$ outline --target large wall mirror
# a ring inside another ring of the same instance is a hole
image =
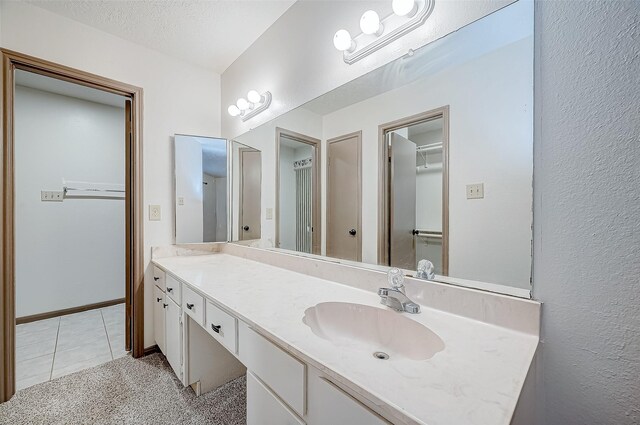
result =
[[[412,274],[421,258],[432,261],[439,281],[478,287],[528,297],[530,289],[531,254],[533,133],[533,10],[531,3],[520,0],[464,28],[323,95],[234,139],[263,153],[262,198],[260,246],[307,255],[321,255],[340,261],[380,266],[397,266]]]
[[[262,166],[261,151],[237,142],[219,138],[176,134],[174,138],[175,233],[176,243],[192,243],[261,240],[261,204]]]

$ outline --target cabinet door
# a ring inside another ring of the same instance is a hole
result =
[[[165,303],[167,306],[165,310],[165,325],[166,329],[165,336],[166,336],[165,343],[165,355],[169,363],[180,380],[183,381],[182,366],[182,338],[181,309],[175,302],[168,297],[166,297]]]
[[[283,403],[250,372],[247,375],[247,425],[264,425],[267,418],[269,424],[288,425],[303,425],[303,422]]]
[[[157,286],[154,286],[154,333],[155,341],[162,353],[166,353],[165,348],[165,305],[166,305],[164,292]]]
[[[390,425],[388,422],[330,382],[321,376],[319,371],[313,368],[309,368],[308,381],[308,405],[307,424],[312,425],[334,425],[338,424],[361,425]]]

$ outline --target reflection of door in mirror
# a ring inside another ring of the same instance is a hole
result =
[[[441,111],[397,121],[391,128],[385,131],[385,143],[388,154],[388,237],[388,265],[411,270],[416,270],[418,260],[426,259],[434,263],[436,274],[447,275],[447,239],[448,233],[446,228],[448,209],[446,191],[447,180],[446,176],[447,140],[444,113]]]
[[[361,261],[362,251],[361,218],[361,141],[362,137],[361,132],[358,132],[327,140],[327,205],[326,256],[355,261]]]
[[[301,134],[282,129],[277,129],[277,150],[278,174],[276,246],[284,249],[309,253],[319,253],[320,242],[319,219],[319,171],[318,167],[320,140]]]
[[[184,135],[174,135],[175,172],[175,226],[176,243],[222,242],[227,240],[227,143],[226,139]]]
[[[261,175],[262,171],[261,162],[261,152],[257,150],[249,148],[239,148],[240,183],[239,188],[240,227],[238,231],[239,240],[247,240],[260,239],[261,235]]]

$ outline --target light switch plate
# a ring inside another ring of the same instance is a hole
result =
[[[273,218],[273,208],[266,208],[266,219],[268,220],[272,220]]]
[[[64,199],[64,192],[62,191],[41,191],[41,201],[50,202],[62,202]]]
[[[160,205],[149,205],[149,220],[152,221],[160,221],[161,219],[161,209]]]
[[[471,184],[466,186],[466,195],[467,199],[483,199],[484,197],[484,185],[483,183],[479,183],[477,184]]]

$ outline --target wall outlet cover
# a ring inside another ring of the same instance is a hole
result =
[[[266,219],[268,220],[272,220],[273,218],[273,208],[266,208]]]
[[[62,202],[64,199],[64,191],[41,191],[41,201],[50,202]]]
[[[479,183],[477,184],[471,184],[466,186],[466,195],[467,199],[483,199],[484,197],[484,185],[483,183]]]
[[[160,205],[149,205],[149,220],[152,221],[160,221],[161,219],[161,209]]]

